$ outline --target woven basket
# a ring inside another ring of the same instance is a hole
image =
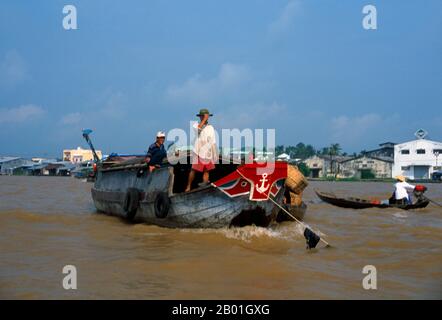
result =
[[[300,194],[296,194],[292,192],[290,192],[290,205],[298,207],[301,206],[302,202],[302,191]]]
[[[285,183],[286,187],[292,192],[296,194],[302,194],[303,190],[308,186],[308,181],[298,169],[297,167],[292,165],[287,166],[288,170],[287,177]]]

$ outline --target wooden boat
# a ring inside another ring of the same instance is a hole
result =
[[[421,197],[417,197],[417,201],[412,204],[400,204],[390,203],[389,200],[382,201],[378,200],[372,200],[364,199],[353,197],[346,197],[342,198],[338,197],[332,193],[321,192],[317,190],[315,190],[316,193],[321,200],[328,203],[339,207],[356,209],[375,208],[399,208],[405,210],[424,208],[429,204],[429,201]]]
[[[251,177],[235,176],[236,172],[244,172],[258,165],[232,161],[227,163],[223,158],[210,174],[211,180],[216,182],[206,185],[198,185],[199,176],[197,175],[191,192],[184,192],[191,167],[190,154],[186,153],[178,159],[176,164],[169,163],[166,158],[160,167],[149,173],[147,165],[144,161],[144,156],[134,157],[128,160],[112,158],[102,163],[97,167],[95,184],[92,189],[92,198],[98,211],[122,217],[130,220],[144,222],[166,227],[193,228],[216,228],[232,226],[254,225],[267,227],[276,216],[275,206],[273,202],[264,198],[259,201],[252,199],[252,195],[256,196],[260,185],[251,181],[261,181],[261,176]],[[284,192],[284,182],[287,170],[286,163],[274,163],[277,169],[275,172],[284,172],[285,176],[268,183],[270,197],[281,204]],[[182,157],[187,157],[187,161],[183,161]],[[270,179],[270,175],[263,178]]]

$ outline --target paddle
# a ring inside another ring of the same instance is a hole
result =
[[[442,205],[439,203],[425,196],[422,196],[423,198],[440,207],[442,207]]]
[[[315,248],[319,241],[322,241],[326,246],[326,248],[330,248],[331,246],[328,242],[323,239],[316,234],[306,225],[295,217],[283,207],[273,199],[270,197],[268,198],[276,205],[285,213],[298,223],[302,225],[305,229],[303,234],[306,240],[307,248],[307,249],[311,249]]]

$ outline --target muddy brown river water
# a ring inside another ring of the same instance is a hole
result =
[[[202,229],[191,230],[162,228],[144,224],[129,224],[118,218],[96,213],[90,194],[91,184],[72,178],[56,177],[18,177],[0,176],[0,298],[5,299],[235,299],[373,299],[381,298],[397,299],[442,299],[442,209],[433,205],[417,211],[403,211],[399,209],[376,209],[354,210],[337,208],[321,202],[313,192],[313,188],[344,194],[376,196],[387,199],[393,187],[388,183],[360,182],[311,182],[304,196],[308,209],[305,220],[313,228],[322,232],[334,248],[306,251],[304,240],[296,223],[290,222],[268,228],[251,227],[218,230]],[[74,265],[77,269],[77,290],[64,290],[62,284],[64,265]],[[362,285],[364,265],[375,265],[377,272],[377,290],[365,290]],[[428,184],[427,196],[442,203],[442,184]]]

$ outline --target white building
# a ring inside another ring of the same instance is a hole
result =
[[[288,161],[290,160],[290,155],[286,154],[287,153],[284,153],[280,154],[278,157],[277,155],[277,160],[281,160]]]
[[[392,176],[403,175],[412,180],[419,179],[427,179],[431,178],[431,174],[435,171],[441,170],[442,164],[442,142],[438,142],[425,139],[425,134],[417,132],[418,139],[411,141],[395,145],[394,150],[394,163],[392,172]]]

